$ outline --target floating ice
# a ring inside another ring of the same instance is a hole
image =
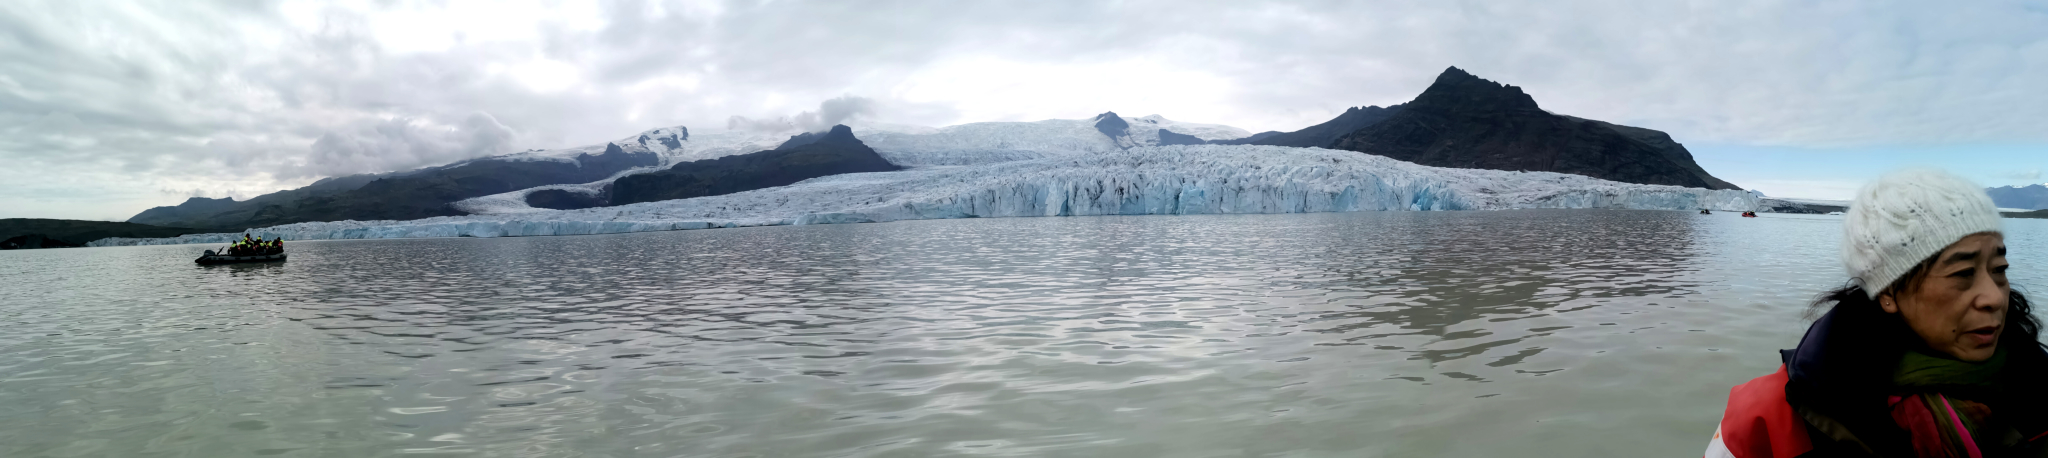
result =
[[[1756,208],[1756,196],[1745,191],[1630,184],[1549,172],[1520,172],[1430,167],[1350,151],[1247,145],[1196,145],[1147,147],[972,166],[927,167],[901,171],[836,175],[785,186],[725,195],[576,210],[542,210],[520,213],[440,217],[409,221],[353,221],[302,223],[252,230],[253,235],[291,240],[572,235],[791,224],[825,224],[947,218],[1049,216],[1286,213],[1397,210],[1488,210],[1530,208],[1587,208],[1744,211]],[[195,234],[165,239],[107,239],[91,242],[92,246],[227,242],[241,234]]]

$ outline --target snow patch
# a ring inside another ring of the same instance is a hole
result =
[[[612,145],[617,145],[623,151],[629,153],[653,153],[663,157],[672,156],[675,152],[685,149],[683,145],[691,135],[683,126],[675,126],[648,130],[635,135],[602,144],[556,149],[538,149],[487,157],[486,159],[513,161],[552,161],[577,163],[575,158],[582,154],[601,155]]]

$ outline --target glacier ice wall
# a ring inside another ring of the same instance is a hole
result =
[[[1756,208],[1756,196],[1745,191],[1630,184],[1548,172],[1518,172],[1430,167],[1347,151],[1250,145],[1196,145],[1147,147],[970,166],[937,166],[890,172],[850,174],[818,178],[787,186],[725,195],[577,210],[553,210],[392,221],[302,223],[252,230],[251,234],[297,240],[433,237],[485,237],[594,234],[767,225],[852,223],[945,218],[1048,216],[1228,214],[1398,210],[1488,210],[1530,208],[1586,208],[1743,211]],[[196,234],[166,239],[106,239],[90,243],[94,246],[224,242],[241,236],[237,234]]]

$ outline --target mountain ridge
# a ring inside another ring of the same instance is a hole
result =
[[[395,220],[468,214],[450,204],[470,198],[545,185],[597,181],[630,168],[660,166],[665,154],[680,150],[690,137],[686,127],[674,126],[647,130],[630,137],[598,145],[550,150],[532,150],[488,156],[406,171],[350,175],[325,178],[307,186],[260,195],[246,200],[191,198],[177,205],[146,209],[128,220],[132,223],[229,231],[302,222],[353,220]]]
[[[1291,132],[1270,131],[1239,139],[1209,142],[1213,144],[1233,145],[1238,144],[1330,148],[1338,138],[1362,128],[1375,124],[1400,111],[1403,105],[1397,104],[1386,107],[1373,106],[1351,107],[1331,120]]]
[[[1663,132],[1550,113],[1520,88],[1483,79],[1451,66],[1416,98],[1382,120],[1341,136],[1329,147],[1383,156],[1413,163],[1443,167],[1569,173],[1622,182],[1718,189],[1741,189],[1704,171],[1684,148]]]
[[[176,227],[164,227],[133,223],[121,222],[29,218],[0,218],[0,239],[12,243],[0,243],[0,249],[10,249],[79,246],[101,239],[112,237],[141,238],[173,237],[207,232],[199,229]]]
[[[2000,208],[2028,209],[2033,210],[2048,209],[2048,185],[2036,184],[2022,187],[2012,186],[2006,186],[1987,188],[1986,192],[1993,200],[1995,205]]]
[[[894,171],[902,168],[885,159],[854,136],[850,127],[836,125],[827,132],[816,136],[810,143],[772,150],[675,164],[666,170],[621,177],[606,190],[604,199],[609,206],[720,195],[788,185],[812,178],[849,173]]]

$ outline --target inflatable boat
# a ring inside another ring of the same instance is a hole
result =
[[[217,254],[212,250],[206,250],[202,256],[195,260],[195,263],[202,265],[232,264],[237,263],[270,262],[281,262],[287,260],[287,255],[282,252],[269,254],[234,256]]]

